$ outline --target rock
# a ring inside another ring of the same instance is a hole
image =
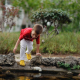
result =
[[[55,66],[55,59],[51,58],[45,58],[43,59],[42,60],[42,65],[49,66]]]
[[[80,58],[78,58],[78,65],[80,65]]]
[[[76,65],[78,65],[78,61],[75,57],[71,56],[67,56],[69,57],[64,58],[65,64],[69,64],[71,68],[72,67]]]
[[[60,65],[58,64],[65,63],[63,58],[58,58],[60,57],[56,58],[55,57],[55,61],[56,67],[60,67]]]
[[[38,65],[37,66],[41,64],[42,56],[36,55],[36,57],[32,58],[29,65],[32,66]]]
[[[36,66],[40,65],[49,66],[55,66],[59,68],[60,67],[68,69],[72,69],[75,65],[80,65],[80,58],[78,58],[78,59],[72,56],[70,56],[63,58],[58,58],[60,57],[56,58],[42,58],[42,57],[37,55],[36,57],[32,58],[30,62],[30,66]]]
[[[5,73],[6,74],[10,74],[11,73],[8,69]]]
[[[15,58],[14,53],[10,53],[7,55],[2,55],[1,53],[0,58],[0,65],[13,65],[15,62]]]
[[[14,75],[11,71],[7,70],[4,74],[5,74],[5,77],[10,78],[15,78],[15,73]]]
[[[67,75],[70,77],[74,76],[73,75],[73,73],[69,71],[68,70]]]

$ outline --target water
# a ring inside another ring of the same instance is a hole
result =
[[[50,72],[48,73],[49,72],[45,73],[29,72],[25,72],[21,71],[23,72],[14,72],[11,74],[7,74],[3,73],[5,74],[0,74],[0,80],[80,80],[80,76],[79,75],[75,76],[67,75],[69,76],[62,74],[63,75],[51,73]]]
[[[80,80],[80,77],[75,77],[71,78],[65,77],[61,77],[49,76],[41,76],[39,77],[35,76],[33,77],[29,76],[31,77],[25,76],[21,76],[13,77],[7,76],[9,77],[0,78],[0,80]]]

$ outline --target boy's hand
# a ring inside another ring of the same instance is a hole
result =
[[[13,53],[15,53],[17,49],[16,46],[15,48],[14,46]]]
[[[37,53],[35,54],[41,56],[41,53]]]

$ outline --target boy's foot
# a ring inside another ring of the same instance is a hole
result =
[[[20,63],[21,66],[25,66],[25,64],[24,60],[21,60]]]
[[[27,59],[30,60],[31,58],[31,54],[27,54],[26,52]]]

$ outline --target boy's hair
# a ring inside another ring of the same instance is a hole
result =
[[[43,26],[39,24],[35,24],[33,28],[33,29],[36,33],[37,34],[41,34],[43,29]]]

